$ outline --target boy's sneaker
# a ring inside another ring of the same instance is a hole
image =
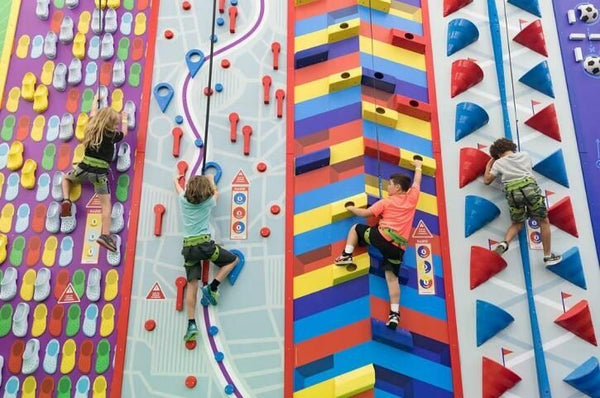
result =
[[[186,333],[184,337],[185,342],[190,341],[195,341],[196,337],[199,333],[199,331],[196,324],[190,322],[188,325]]]
[[[396,329],[399,323],[400,316],[398,312],[396,312],[390,311],[388,319],[386,326],[391,329],[394,330]]]
[[[216,291],[211,290],[209,286],[207,285],[208,286],[203,286],[201,289],[203,296],[211,305],[216,305],[218,304],[219,296],[220,295],[218,290]]]
[[[351,264],[353,263],[353,259],[352,254],[348,254],[344,252],[334,260],[334,263],[337,265],[344,265]]]
[[[561,255],[557,255],[553,253],[552,253],[548,256],[544,256],[544,262],[545,266],[549,266],[557,264],[561,262],[562,261],[562,257]]]
[[[116,244],[114,240],[111,236],[102,234],[96,241],[97,243],[104,247],[108,250],[112,252],[116,252],[117,248]]]
[[[67,200],[64,200],[61,204],[61,211],[60,216],[63,217],[70,217],[71,215],[71,201]]]
[[[508,250],[509,246],[508,242],[504,241],[500,242],[500,244],[499,242],[493,250],[495,252],[500,255],[501,255]]]

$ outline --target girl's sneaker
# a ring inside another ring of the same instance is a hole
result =
[[[337,265],[342,265],[351,264],[353,263],[353,259],[352,254],[348,254],[344,252],[334,260],[334,263]]]
[[[388,319],[386,326],[391,329],[394,330],[396,329],[399,323],[400,316],[398,312],[396,312],[390,311]]]
[[[185,333],[184,339],[186,342],[189,341],[195,341],[196,337],[199,333],[199,331],[196,324],[191,322],[188,325],[186,335]]]
[[[499,242],[493,250],[495,252],[500,255],[501,255],[508,250],[509,246],[508,242],[504,241],[500,242],[500,244]]]
[[[216,291],[211,290],[209,286],[203,286],[201,289],[204,298],[212,305],[216,305],[218,304],[219,296],[220,295],[218,290]]]
[[[561,255],[557,255],[553,253],[552,253],[548,256],[544,256],[544,262],[545,266],[549,266],[557,264],[561,262],[562,261],[562,257]]]
[[[96,241],[97,243],[104,247],[108,250],[112,252],[116,252],[117,248],[116,244],[114,240],[111,236],[102,234]]]

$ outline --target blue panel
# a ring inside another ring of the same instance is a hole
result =
[[[341,108],[353,104],[361,102],[361,86],[355,86],[347,89],[338,91],[322,96],[298,103],[294,106],[295,120],[297,121],[332,110]]]
[[[294,320],[298,320],[314,314],[353,300],[369,295],[369,285],[368,278],[366,275],[361,277],[350,280],[340,285],[336,285],[302,297],[298,298],[293,301],[293,312]]]
[[[365,21],[369,21],[372,19],[373,25],[378,25],[390,29],[394,28],[399,29],[422,36],[423,34],[423,29],[422,24],[373,9],[361,6],[359,6],[358,9],[360,17]]]
[[[328,224],[322,227],[296,235],[294,238],[294,255],[298,256],[302,254],[333,243],[342,240],[346,239],[349,228],[356,223],[364,223],[364,218],[358,217],[353,217],[341,220],[331,224]]]
[[[296,37],[327,28],[331,24],[350,20],[358,17],[358,11],[356,6],[352,6],[347,8],[333,11],[328,14],[322,14],[296,21],[295,26],[295,30],[294,32]]]
[[[319,359],[304,365],[296,368],[295,371],[299,373],[304,377],[311,376],[315,374],[319,373],[332,368],[334,364],[334,360],[333,355],[329,355],[329,356]]]
[[[297,175],[321,168],[329,165],[330,161],[330,148],[326,148],[301,155],[296,157],[295,162],[295,174]]]
[[[401,64],[369,54],[361,52],[360,59],[362,65],[368,65],[381,72],[395,77],[396,79],[405,81],[423,87],[427,88],[427,77],[425,71],[419,70],[406,65]]]
[[[421,137],[400,130],[377,124],[367,120],[363,120],[363,133],[366,138],[376,140],[378,134],[380,142],[397,147],[405,148],[407,150],[418,153],[424,156],[433,157],[433,146],[431,141]]]
[[[299,214],[311,209],[313,209],[345,198],[365,191],[365,179],[364,175],[359,175],[336,182],[295,196],[294,200],[294,214]]]
[[[327,60],[329,56],[329,44],[324,44],[319,46],[310,48],[297,52],[294,56],[295,64],[295,68],[298,69],[319,63]]]

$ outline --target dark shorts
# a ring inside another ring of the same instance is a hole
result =
[[[362,224],[357,224],[355,229],[358,235],[359,243],[360,246],[370,245],[378,249],[381,253],[383,257],[383,264],[384,270],[392,271],[395,276],[398,276],[404,253],[403,249],[387,240],[382,236],[377,226],[372,227]]]
[[[211,240],[207,242],[202,243],[192,246],[184,246],[181,252],[184,258],[187,280],[190,281],[202,279],[202,262],[208,260],[212,262],[218,267],[222,267],[231,263],[237,260],[237,256],[221,247]]]
[[[547,210],[544,197],[540,188],[536,183],[532,183],[526,186],[508,191],[508,189],[505,193],[508,203],[511,220],[514,222],[523,222],[528,218],[532,218],[536,220],[544,220],[547,216]]]
[[[91,182],[94,187],[94,192],[100,195],[106,194],[110,194],[110,191],[108,181],[108,174],[95,173],[86,171],[78,167],[68,172],[65,178],[73,183],[80,184],[85,181]]]

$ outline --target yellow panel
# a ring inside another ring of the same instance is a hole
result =
[[[358,67],[356,68],[350,69],[342,72],[330,75],[328,79],[329,89],[330,93],[341,90],[346,89],[350,87],[360,85],[362,77],[362,67]]]
[[[0,109],[2,109],[2,101],[4,97],[4,90],[9,68],[13,45],[14,45],[14,38],[16,31],[20,8],[21,6],[21,0],[13,0],[5,33],[5,38],[3,47],[0,53],[1,56],[0,61]]]
[[[354,396],[362,392],[373,389],[375,384],[375,371],[373,365],[371,364],[365,366],[344,374],[335,377],[335,398],[346,398]]]
[[[370,266],[370,258],[367,252],[362,254],[354,257],[353,260],[356,267],[355,269],[350,268],[347,266],[343,266],[333,265],[332,280],[332,285],[337,285],[357,278],[368,273]]]
[[[321,227],[330,223],[331,215],[331,209],[329,204],[327,204],[313,209],[294,215],[294,235],[296,235]]]
[[[299,6],[311,3],[317,1],[315,0],[295,0],[295,6]]]
[[[364,192],[344,199],[334,202],[330,204],[331,210],[331,221],[332,223],[352,216],[352,213],[345,209],[345,204],[348,202],[354,202],[354,206],[362,208],[366,208],[367,204],[367,196]]]
[[[389,12],[391,4],[391,0],[359,0],[356,2],[360,5],[381,11],[387,13]]]
[[[376,40],[373,41],[374,54],[378,57],[386,59],[396,63],[404,65],[423,71],[425,71],[426,60],[424,55],[398,47],[392,45],[387,43]],[[360,46],[360,51],[369,54],[373,54],[371,43],[371,38],[363,36],[360,36],[359,40]]]
[[[315,80],[295,87],[295,97],[294,99],[296,104],[325,95],[329,94],[329,79],[330,78],[326,77],[321,79]]]
[[[293,290],[294,298],[299,298],[326,288],[332,286],[332,274],[334,265],[328,266],[294,277],[293,286]]]
[[[364,148],[363,137],[359,137],[354,139],[343,142],[339,144],[332,145],[330,149],[330,165],[332,165],[360,156],[364,155]]]
[[[435,177],[436,167],[436,162],[434,158],[424,156],[420,155],[423,159],[422,166],[422,170],[423,174]],[[417,153],[404,149],[400,149],[400,160],[399,165],[406,168],[411,169],[415,168],[411,163],[414,157]]]
[[[310,387],[294,392],[293,398],[327,398],[334,397],[335,389],[335,379],[330,379],[314,385]]]
[[[431,141],[432,140],[431,127],[430,122],[426,121],[410,116],[403,113],[398,115],[397,123],[394,127],[399,130],[424,138]]]
[[[392,128],[396,128],[398,121],[398,112],[392,109],[386,108],[382,106],[378,105],[377,106],[373,103],[364,101],[362,103],[362,117],[367,120]]]
[[[343,40],[360,35],[359,34],[360,26],[360,18],[355,18],[357,19],[348,20],[337,24],[331,25],[327,28],[328,34],[328,42],[331,43]]]
[[[327,29],[324,29],[296,37],[295,38],[295,51],[296,53],[300,51],[319,46],[327,43],[328,37],[328,33]]]
[[[422,24],[422,15],[421,8],[416,7],[405,3],[399,2],[395,2],[394,7],[390,9],[389,14],[405,19],[411,20]]]

